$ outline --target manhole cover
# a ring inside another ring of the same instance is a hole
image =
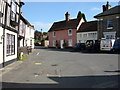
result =
[[[54,65],[50,65],[53,66],[58,66],[58,64],[52,64]]]

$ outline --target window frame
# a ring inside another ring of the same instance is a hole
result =
[[[56,31],[52,32],[52,36],[55,37],[56,37],[56,32],[54,32]]]
[[[107,19],[107,29],[113,29],[113,20],[111,19]]]
[[[68,32],[68,36],[72,36],[72,29],[69,29]],[[71,30],[71,34],[70,32]]]
[[[7,33],[6,36],[7,34],[6,40],[7,38],[6,47],[6,56],[16,55],[15,54],[15,35],[14,35]]]

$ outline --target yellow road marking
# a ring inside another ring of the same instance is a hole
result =
[[[34,63],[37,65],[41,65],[43,63]]]

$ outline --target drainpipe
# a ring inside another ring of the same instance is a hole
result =
[[[5,16],[3,28],[3,37],[4,35],[3,42],[3,67],[5,67],[5,49],[4,51],[5,47],[5,29],[7,26],[6,27],[7,21],[7,15],[8,5],[6,1],[5,4],[6,2],[5,12]]]
[[[20,24],[20,14],[21,10],[19,5],[19,16],[18,23],[18,27],[17,40],[17,61],[19,57],[19,52],[18,48],[20,45],[18,37],[19,36]]]

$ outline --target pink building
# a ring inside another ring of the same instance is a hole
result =
[[[52,26],[48,32],[50,33],[48,33],[49,35],[49,47],[55,47],[57,46],[61,48],[68,47],[72,47],[76,44],[74,43],[77,43],[77,34],[76,32],[79,28],[83,21],[84,22],[85,22],[85,18],[83,18],[83,16],[78,15],[77,18],[73,19],[70,19],[70,14],[68,12],[65,14],[65,18],[66,18],[64,21],[54,22]]]

